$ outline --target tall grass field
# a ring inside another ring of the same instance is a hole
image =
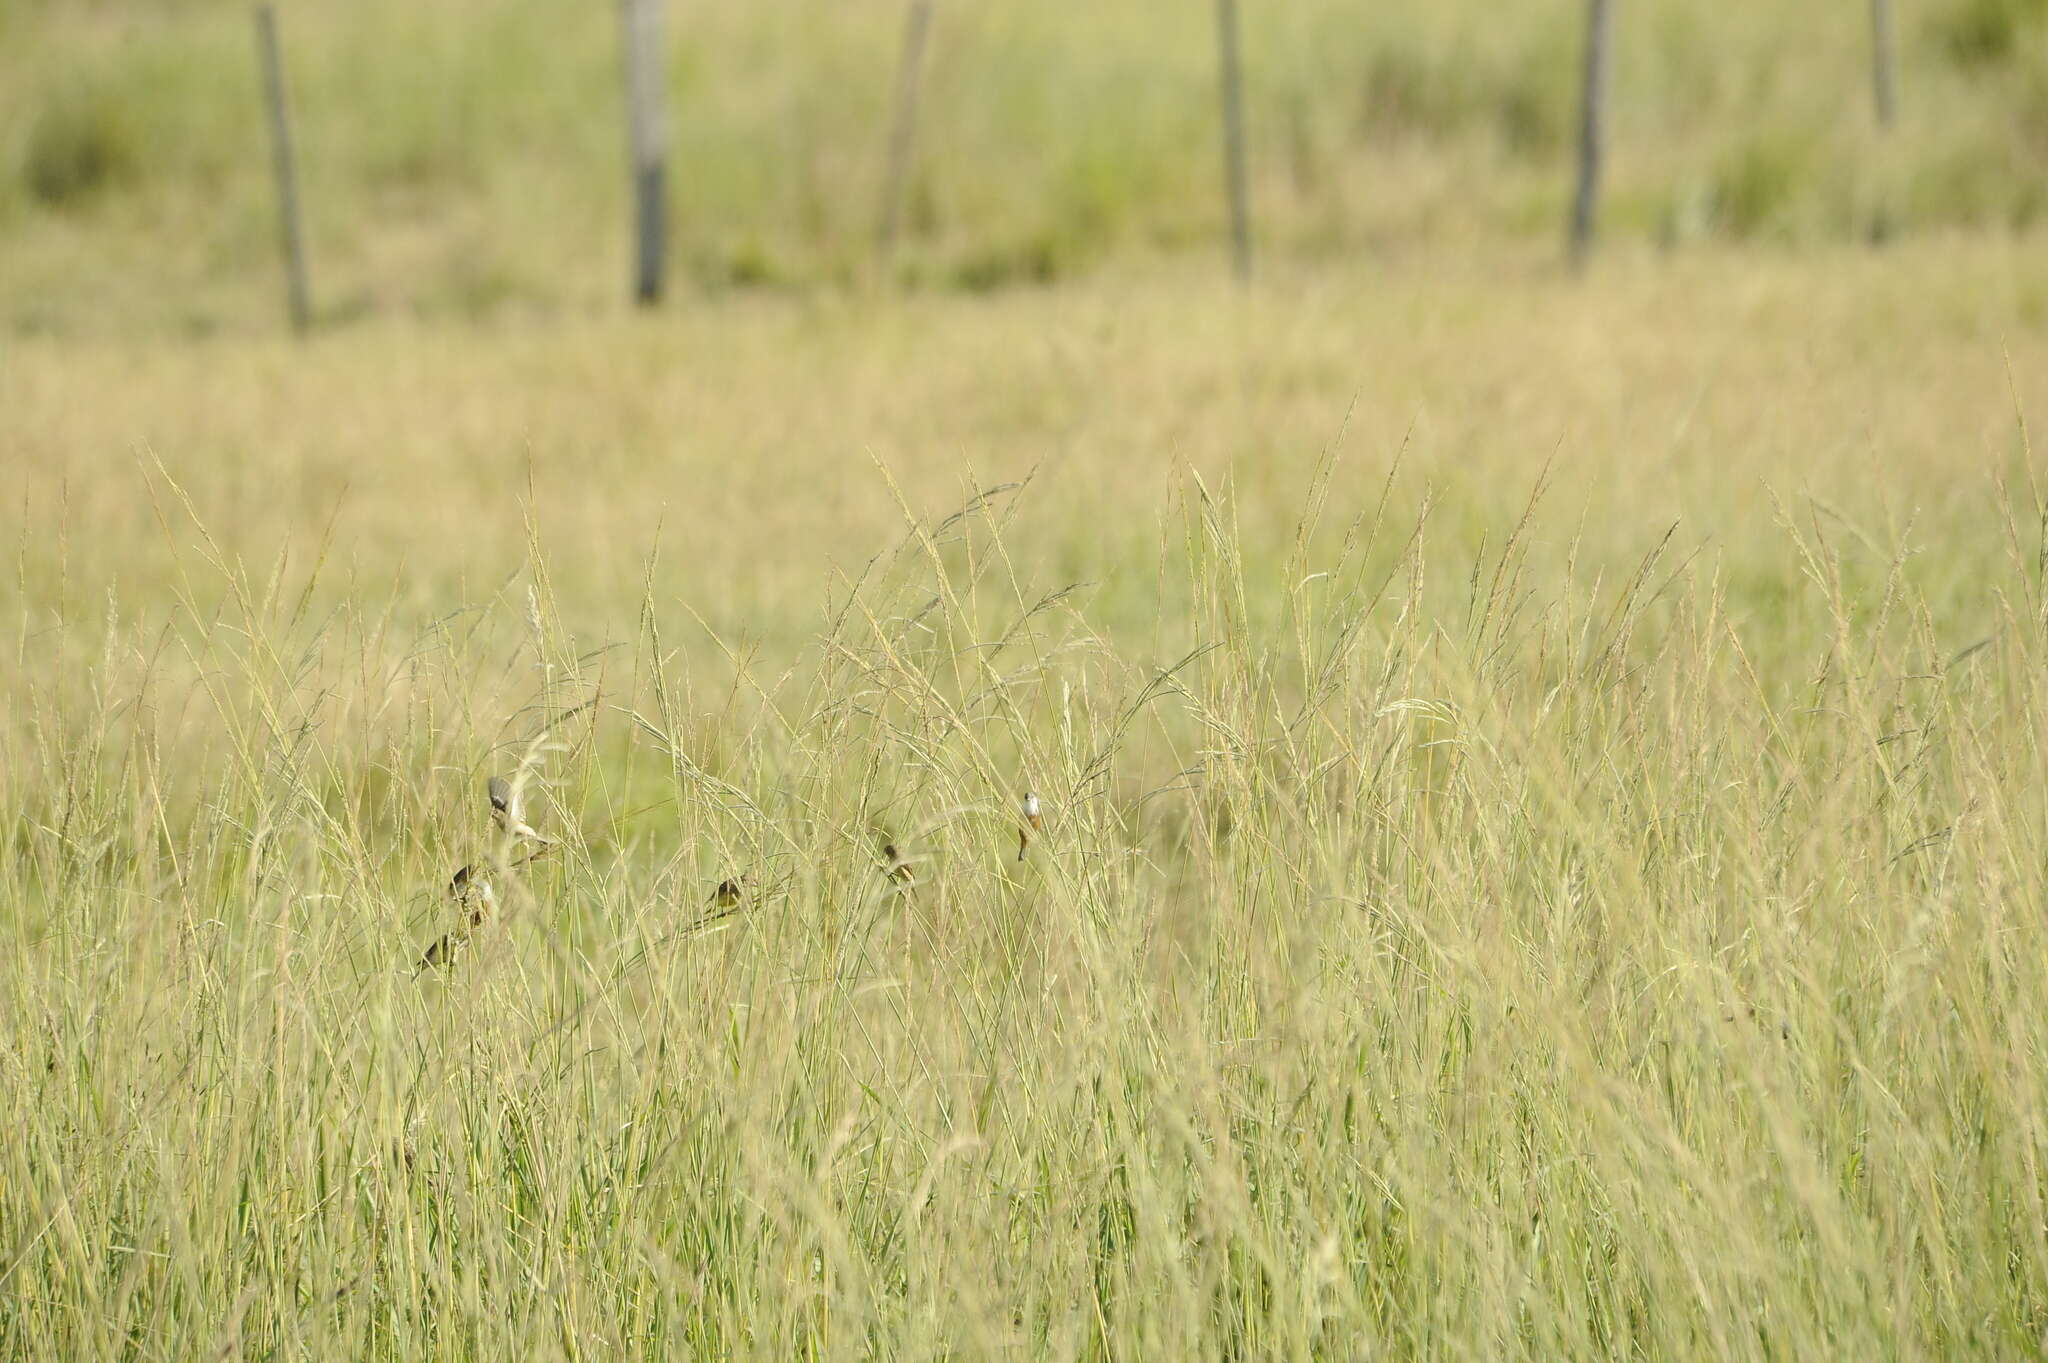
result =
[[[494,329],[394,315],[287,339],[15,336],[0,359],[8,650],[0,708],[0,1356],[69,1359],[2019,1359],[2048,1337],[2048,576],[2048,273],[2037,243],[1971,236],[1867,250],[1619,255],[1581,282],[1516,251],[1272,274],[1252,291],[1170,259],[1081,285],[1001,294],[751,295]],[[492,822],[490,778],[512,781],[538,845]]]

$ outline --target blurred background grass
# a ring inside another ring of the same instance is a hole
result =
[[[328,317],[378,310],[468,313],[578,305],[615,296],[625,271],[625,159],[616,8],[531,0],[365,3],[288,5],[281,16],[320,301]],[[1709,237],[1813,244],[1947,228],[2024,229],[2048,202],[2048,5],[2039,0],[1931,0],[1898,6],[1903,122],[1887,136],[1874,125],[1867,7],[1639,0],[1618,10],[1606,227],[1612,239],[1679,245]],[[112,318],[198,329],[261,315],[269,300],[274,216],[248,6],[229,0],[18,0],[0,14],[0,291],[14,328],[78,328]],[[939,5],[923,77],[923,115],[894,278],[921,286],[976,289],[1069,276],[1141,252],[1215,251],[1223,221],[1212,7],[1110,0],[1094,5]],[[1396,258],[1410,245],[1553,237],[1560,229],[1569,171],[1582,7],[1573,0],[1388,7],[1301,0],[1243,11],[1255,211],[1261,253],[1277,259]],[[765,0],[744,6],[674,5],[667,21],[675,263],[704,288],[824,284],[872,278],[887,117],[905,6]]]
[[[1345,453],[1344,497],[1365,498],[1398,454],[1410,509],[1433,487],[1463,539],[1501,532],[1547,462],[1581,526],[1551,525],[1552,569],[1569,539],[1600,563],[1630,563],[1677,519],[1765,594],[1788,567],[1765,490],[1817,496],[1861,521],[1890,522],[1915,509],[1944,530],[1922,572],[1963,591],[1980,571],[1988,473],[2021,478],[2015,412],[2048,409],[2048,265],[2027,241],[1944,236],[1814,258],[1723,247],[1610,260],[1593,288],[1553,267],[1553,245],[1443,259],[1393,278],[1367,267],[1274,269],[1249,294],[1233,288],[1221,263],[1126,270],[1080,286],[980,295],[753,294],[641,316],[624,305],[540,327],[378,316],[295,343],[281,328],[200,339],[18,337],[0,374],[12,460],[0,523],[23,546],[28,604],[91,615],[112,591],[141,620],[159,608],[191,532],[151,485],[159,461],[230,559],[261,566],[288,552],[301,567],[329,540],[363,578],[323,577],[323,592],[390,594],[418,619],[495,590],[523,570],[528,509],[553,555],[553,588],[565,621],[584,636],[630,636],[652,554],[663,599],[687,600],[719,632],[794,658],[818,628],[821,583],[855,573],[915,516],[944,516],[979,487],[1031,479],[1009,538],[1035,575],[1101,582],[1090,615],[1119,645],[1147,645],[1180,614],[1149,578],[1174,490],[1189,470],[1233,490],[1249,543],[1273,573],[1320,453]]]

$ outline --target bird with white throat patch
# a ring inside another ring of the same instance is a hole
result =
[[[1024,821],[1019,828],[1019,847],[1017,859],[1020,863],[1025,859],[1032,834],[1042,828],[1042,810],[1039,798],[1035,793],[1026,791],[1021,803],[1021,811]]]

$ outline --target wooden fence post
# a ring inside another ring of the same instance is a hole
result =
[[[1220,89],[1224,135],[1225,170],[1231,222],[1234,272],[1241,282],[1250,279],[1252,247],[1242,107],[1242,85],[1236,0],[1218,0],[1218,29],[1220,56]]]
[[[878,234],[879,253],[884,260],[892,253],[899,230],[903,199],[909,175],[916,130],[922,62],[932,13],[931,0],[912,0],[908,8],[899,65]]]
[[[1569,246],[1572,267],[1583,268],[1592,245],[1602,164],[1608,59],[1612,13],[1611,0],[1588,0],[1581,97],[1578,174],[1570,225]]]
[[[621,0],[626,95],[628,106],[628,128],[635,208],[635,299],[641,306],[652,306],[661,299],[665,253],[665,146],[663,112],[664,63],[662,57],[660,0]]]
[[[274,175],[278,194],[283,254],[286,269],[289,316],[294,330],[303,335],[311,325],[311,308],[294,157],[275,14],[272,4],[260,3],[255,8],[256,33],[272,142]]]
[[[1890,0],[1871,0],[1873,51],[1873,79],[1877,118],[1880,128],[1888,130],[1895,125],[1897,117],[1897,102],[1895,68],[1895,47]]]

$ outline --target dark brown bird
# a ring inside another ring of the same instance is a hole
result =
[[[430,946],[419,963],[420,970],[448,963],[456,952],[496,908],[496,899],[488,873],[481,863],[470,863],[460,868],[451,879],[447,889],[448,897],[464,912],[459,925]]]
[[[904,884],[908,884],[914,881],[915,875],[910,862],[902,857],[895,844],[887,843],[882,850],[887,863],[885,871],[890,878]]]
[[[728,878],[720,883],[714,892],[713,901],[718,908],[729,909],[739,905],[743,897],[743,891],[738,878]]]

